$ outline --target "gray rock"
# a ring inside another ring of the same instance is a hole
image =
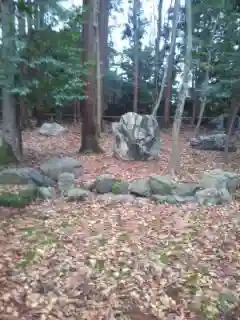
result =
[[[124,181],[120,181],[119,180],[115,181],[112,187],[112,193],[121,195],[124,195],[129,193],[129,183]]]
[[[26,167],[24,168],[23,168],[6,169],[0,172],[0,184],[33,184],[39,186],[46,186],[44,187],[52,186],[54,183],[51,179],[47,177],[41,172],[35,169]]]
[[[97,198],[98,200],[114,202],[129,203],[134,203],[136,201],[136,197],[132,195],[128,194],[121,194],[105,193],[106,194],[99,195]]]
[[[43,164],[40,168],[43,173],[49,177],[54,180],[58,180],[59,174],[67,172],[72,173],[77,177],[82,175],[84,171],[82,163],[80,161],[70,157],[64,157],[62,158],[54,157]]]
[[[190,141],[190,145],[195,149],[205,150],[220,151],[224,151],[225,146],[227,137],[227,135],[223,133],[218,133],[220,134],[216,134],[201,136],[196,137],[198,138],[192,138]],[[229,141],[229,152],[234,152],[236,151],[236,147],[233,141]]]
[[[225,188],[231,193],[235,193],[236,189],[240,187],[240,175],[231,172],[220,170],[222,169],[215,169],[204,173],[202,178],[199,183],[199,185],[203,188],[207,189],[208,188]]]
[[[174,188],[174,194],[181,197],[191,197],[195,196],[196,193],[200,188],[199,184],[190,182],[192,183],[177,183]]]
[[[58,183],[58,188],[62,196],[68,195],[67,194],[69,190],[74,188],[75,184],[75,177],[73,173],[66,172],[59,174]]]
[[[55,192],[54,188],[50,187],[40,187],[39,186],[38,191],[39,196],[45,200],[54,198],[55,196]]]
[[[170,176],[166,175],[167,176],[154,176],[150,177],[149,183],[152,195],[153,194],[166,195],[170,195],[173,193],[174,185]]]
[[[184,197],[176,195],[163,195],[155,194],[151,196],[152,200],[156,202],[157,203],[161,204],[165,203],[170,204],[183,204],[196,201],[196,198],[192,196],[186,196]]]
[[[147,178],[143,178],[141,179],[137,179],[132,181],[129,185],[129,192],[134,195],[142,197],[150,197],[151,193],[151,191],[149,183],[149,179]]]
[[[62,126],[55,122],[51,123],[44,123],[39,130],[39,132],[41,135],[50,136],[58,136],[63,134],[67,132],[68,131],[67,128],[62,127]]]
[[[101,175],[96,178],[95,185],[96,192],[101,194],[108,193],[112,191],[112,187],[114,184],[116,180],[115,178],[110,175],[106,175]]]
[[[85,190],[86,189],[77,188],[73,188],[69,190],[67,196],[67,201],[71,202],[72,201],[84,201],[88,199],[90,194],[89,191]]]
[[[230,203],[232,200],[232,198],[230,194],[227,189],[223,188],[215,189],[217,188],[206,188],[208,189],[201,190],[196,192],[196,198],[198,202],[202,205],[220,205]]]
[[[112,126],[114,137],[114,144],[113,149],[114,155],[118,158],[122,160],[150,160],[159,158],[161,140],[160,139],[160,132],[157,120],[153,116],[149,115],[140,115],[133,112],[128,112],[121,117],[119,123],[113,123]]]

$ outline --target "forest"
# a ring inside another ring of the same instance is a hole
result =
[[[240,320],[240,217],[240,0],[87,0],[71,1],[49,0],[0,0],[0,252],[0,319],[5,320],[119,320]]]

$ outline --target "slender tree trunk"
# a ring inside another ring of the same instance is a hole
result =
[[[172,37],[170,51],[168,58],[168,61],[164,71],[164,74],[162,79],[161,88],[159,93],[158,98],[152,112],[153,117],[154,116],[156,116],[161,102],[162,100],[165,89],[168,72],[169,65],[171,64],[171,58],[174,54],[175,50],[176,37],[178,20],[179,16],[180,6],[180,0],[176,0],[175,3],[174,15],[174,19],[176,22],[176,26],[174,23],[174,28],[172,31]]]
[[[97,131],[99,136],[100,136],[102,129],[102,116],[103,110],[102,101],[103,103],[102,86],[101,60],[100,37],[100,18],[101,12],[100,14],[99,0],[95,0],[96,2],[94,16],[95,33],[97,34],[95,36],[96,40],[96,56],[97,64],[96,62],[97,74],[97,124]]]
[[[235,121],[240,108],[240,107],[239,103],[233,100],[232,103],[232,105],[231,119],[228,130],[225,146],[224,151],[224,159],[226,163],[228,162],[229,148],[229,144],[233,131]]]
[[[180,159],[179,144],[179,137],[182,119],[187,92],[188,92],[190,75],[192,59],[192,15],[191,0],[186,0],[186,11],[187,33],[187,37],[186,54],[184,67],[183,82],[180,90],[177,108],[176,110],[174,124],[173,122],[172,139],[172,153],[169,165],[169,172],[171,176],[175,176],[176,169]]]
[[[194,133],[194,137],[196,137],[198,135],[201,124],[207,101],[207,96],[206,94],[209,82],[210,69],[212,58],[213,48],[213,42],[217,27],[219,22],[220,14],[221,13],[219,13],[215,21],[210,42],[211,40],[210,44],[212,44],[212,46],[208,54],[207,67],[205,75],[205,81],[204,79],[203,89],[201,97],[201,101],[200,110],[198,118],[198,120]],[[224,0],[223,0],[223,4],[224,2]]]
[[[109,68],[108,57],[108,29],[109,23],[110,5],[110,1],[108,0],[99,0],[99,27],[100,49],[101,70],[102,84],[102,112],[104,112],[107,108],[107,73]]]
[[[27,21],[28,29],[28,33],[32,33],[31,32],[33,28],[33,18],[32,13],[29,13],[28,11],[27,16]],[[32,9],[32,2],[31,0],[27,0],[27,4],[30,9]]]
[[[134,0],[133,5],[133,15],[134,43],[134,88],[133,107],[133,112],[137,113],[138,111],[138,104],[139,84],[139,6],[139,0]]]
[[[82,106],[82,140],[81,145],[80,152],[100,152],[102,151],[99,145],[98,140],[97,130],[96,115],[96,75],[96,66],[91,65],[89,67],[87,79],[86,91],[85,95],[89,98],[83,101]],[[83,0],[83,4],[87,9],[84,13],[83,37],[84,43],[83,62],[96,61],[96,35],[94,23],[94,12],[96,4],[95,0]]]
[[[155,77],[156,89],[158,89],[159,85],[159,79],[160,61],[160,42],[161,38],[162,22],[162,12],[163,0],[159,0],[158,3],[158,11],[157,30],[157,35],[155,43]]]
[[[176,36],[178,23],[180,6],[180,2],[179,0],[175,0],[174,11],[174,16],[172,26],[172,39],[171,41],[173,49],[171,51],[169,55],[168,62],[168,67],[166,85],[165,103],[164,114],[164,122],[166,125],[169,124],[170,116],[171,102],[172,94],[172,90],[173,70],[173,65],[175,53],[176,41]]]

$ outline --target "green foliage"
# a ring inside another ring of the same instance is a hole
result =
[[[19,70],[17,87],[13,88],[13,93],[23,96],[25,95],[31,104],[37,104],[47,109],[53,106],[60,106],[70,101],[75,101],[84,99],[84,79],[87,73],[87,66],[80,63],[81,57],[81,49],[78,47],[80,39],[79,33],[68,31],[63,31],[57,32],[50,30],[33,32],[26,48],[22,53],[19,63],[18,70]]]

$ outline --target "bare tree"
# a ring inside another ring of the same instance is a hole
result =
[[[186,15],[187,31],[186,52],[183,75],[182,84],[179,91],[178,102],[173,125],[172,136],[172,152],[170,161],[169,166],[169,172],[172,177],[174,177],[178,162],[180,157],[179,146],[179,137],[182,119],[182,114],[183,114],[186,97],[188,91],[190,78],[192,58],[192,13],[191,0],[186,0]]]
[[[237,118],[238,113],[240,109],[240,105],[239,102],[234,99],[232,99],[232,105],[229,116],[229,124],[227,136],[225,143],[224,154],[224,159],[226,163],[228,162],[228,158],[229,144],[233,131],[234,126],[236,118]]]
[[[159,0],[158,3],[158,9],[157,28],[157,34],[155,42],[155,78],[156,88],[158,88],[159,83],[159,79],[160,61],[160,45],[162,26],[162,14],[163,0]]]
[[[196,127],[194,131],[194,137],[196,137],[198,135],[199,131],[206,105],[207,101],[207,88],[208,90],[210,71],[212,58],[213,50],[213,41],[216,34],[217,27],[219,23],[220,13],[219,13],[216,19],[213,27],[212,34],[210,41],[211,48],[210,49],[208,52],[208,57],[206,69],[205,77],[202,90],[201,97],[201,102],[200,109],[199,113],[198,120]]]
[[[107,87],[106,78],[109,66],[108,59],[108,36],[109,32],[108,28],[109,24],[110,6],[110,0],[99,0],[99,27],[100,49],[101,70],[102,88],[102,112],[107,109],[107,100],[106,102],[107,93],[106,95]]]
[[[168,60],[166,66],[164,70],[164,74],[162,79],[161,88],[159,93],[158,98],[152,112],[153,117],[154,116],[156,116],[158,110],[163,97],[164,91],[165,89],[168,72],[169,64],[171,64],[171,58],[174,54],[175,50],[176,37],[177,33],[177,28],[179,19],[180,5],[180,0],[175,0],[174,13],[174,18],[173,18],[176,23],[173,24],[174,27],[172,31],[172,37],[171,41],[170,52],[168,58]]]
[[[134,42],[134,91],[133,106],[133,110],[136,114],[138,110],[138,104],[139,84],[139,27],[140,1],[138,0],[134,0],[133,3],[133,22]]]
[[[173,65],[175,53],[176,43],[176,35],[177,31],[178,19],[180,7],[180,1],[175,0],[174,12],[172,24],[172,38],[171,43],[172,49],[169,55],[168,60],[167,76],[166,83],[165,101],[164,114],[164,122],[165,124],[169,124],[170,116],[171,100],[172,96],[172,90],[173,70]]]

